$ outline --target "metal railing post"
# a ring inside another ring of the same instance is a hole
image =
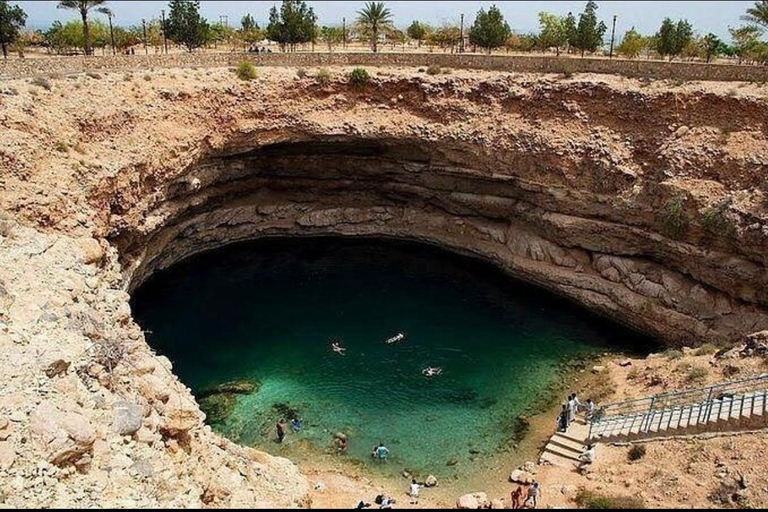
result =
[[[656,397],[651,398],[651,402],[646,418],[645,418],[643,427],[641,427],[641,433],[647,433],[650,429],[650,423],[652,420],[652,415],[656,399]]]

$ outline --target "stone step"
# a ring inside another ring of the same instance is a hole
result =
[[[550,444],[551,444],[568,451],[575,452],[577,456],[582,454],[585,449],[584,443],[558,433],[553,436],[550,440]]]
[[[578,457],[581,453],[577,454],[572,451],[561,448],[550,443],[545,447],[544,453],[548,453],[570,461],[571,462],[580,462]]]

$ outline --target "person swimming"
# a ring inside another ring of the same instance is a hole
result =
[[[405,334],[403,333],[399,333],[399,334],[385,341],[385,343],[390,345],[396,343],[405,339]]]
[[[422,371],[423,375],[429,378],[441,375],[443,370],[442,368],[438,368],[428,367]]]
[[[331,346],[333,351],[338,354],[343,356],[344,354],[345,356],[346,348],[342,347],[338,341],[334,341]]]

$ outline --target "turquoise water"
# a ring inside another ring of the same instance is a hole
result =
[[[173,362],[176,373],[195,393],[234,379],[257,379],[262,387],[252,396],[239,396],[233,416],[214,428],[236,441],[278,454],[299,446],[311,457],[313,450],[328,450],[334,432],[345,432],[350,438],[348,458],[381,471],[400,472],[405,468],[448,474],[456,461],[464,470],[487,456],[510,447],[515,419],[529,410],[558,376],[559,362],[604,351],[607,347],[626,348],[647,341],[549,294],[514,281],[484,263],[421,245],[388,241],[324,239],[262,240],[198,256],[156,275],[134,295],[134,313],[154,348]],[[274,427],[281,414],[274,405],[283,403],[298,410],[305,423],[301,434],[288,433],[285,446],[274,443]],[[376,464],[370,457],[371,448],[382,441],[391,451],[389,464]],[[443,367],[442,376],[430,380],[421,374],[426,366]],[[333,353],[329,344],[339,338],[347,349],[345,357]],[[394,346],[383,342],[402,331],[408,337]]]

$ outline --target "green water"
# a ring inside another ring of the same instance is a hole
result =
[[[464,472],[490,454],[510,448],[516,418],[530,409],[559,375],[558,364],[565,360],[606,351],[607,347],[626,348],[647,341],[551,295],[512,280],[484,263],[420,245],[387,241],[324,239],[265,240],[227,248],[192,259],[155,276],[134,295],[135,318],[149,332],[149,343],[173,362],[176,374],[196,392],[236,379],[258,379],[262,386],[256,394],[238,397],[234,414],[223,424],[213,426],[231,439],[278,454],[301,445],[309,458],[314,450],[328,450],[334,432],[343,431],[350,436],[348,459],[384,472],[400,472],[405,468],[441,475],[456,470],[446,464],[453,459]],[[297,435],[289,431],[284,445],[275,444],[274,426],[281,414],[273,406],[283,403],[299,410],[305,429]],[[389,464],[378,464],[369,457],[372,446],[383,441],[391,452]],[[426,366],[443,367],[442,377],[427,379],[421,373]],[[333,339],[341,339],[348,352],[343,357],[329,349]],[[403,342],[389,346],[383,341],[403,331],[407,336]]]

